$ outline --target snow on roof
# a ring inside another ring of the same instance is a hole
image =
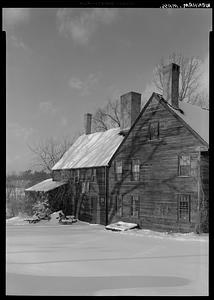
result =
[[[65,184],[66,184],[66,182],[58,181],[53,181],[52,178],[48,178],[50,179],[47,179],[29,188],[25,189],[25,191],[38,191],[36,192],[41,191],[46,192],[54,189]]]
[[[107,166],[111,158],[123,140],[124,136],[120,134],[120,128],[114,128],[108,130],[104,132],[98,132],[91,134],[86,135],[86,134],[81,135],[76,141],[63,156],[54,166],[52,170],[62,169],[79,168],[98,167],[103,166]],[[209,111],[188,103],[180,102],[180,107],[184,114],[170,106],[168,107],[172,110],[180,117],[196,132],[200,135],[203,140],[209,143]],[[163,99],[167,103],[159,94],[155,93],[158,97]]]
[[[86,135],[86,134],[81,135],[76,141],[63,156],[54,166],[52,170],[72,168],[83,168],[92,167],[107,166],[111,158],[121,143],[124,137],[120,133],[120,128],[114,128],[108,130],[104,132],[98,132],[91,134]]]
[[[179,107],[183,112],[185,114],[183,114],[177,110],[176,110],[171,107],[170,108],[180,116],[193,130],[199,134],[202,139],[208,143],[209,143],[209,110],[203,109],[201,107],[187,103],[181,102],[179,103]]]

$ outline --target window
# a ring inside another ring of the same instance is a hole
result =
[[[91,181],[94,182],[96,181],[96,170],[94,167],[92,170],[92,174]]]
[[[151,140],[158,139],[159,137],[159,122],[153,122],[149,124],[149,132],[148,137],[149,135],[149,140]]]
[[[138,160],[134,160],[132,161],[131,172],[131,180],[134,181],[139,181],[140,179],[140,161]]]
[[[191,174],[191,162],[190,155],[182,155],[180,156],[179,157],[179,176],[190,176]]]
[[[82,193],[88,193],[90,190],[90,185],[89,181],[83,181],[82,184]]]
[[[115,198],[116,208],[116,212],[118,216],[122,216],[122,197],[118,195],[116,195]]]
[[[131,196],[131,216],[135,217],[139,217],[139,196]]]
[[[91,180],[92,176],[92,169],[90,168],[91,169],[87,169],[86,176],[87,180]]]
[[[80,180],[84,181],[85,179],[86,181],[86,169],[81,169],[80,174]]]
[[[188,194],[180,194],[178,200],[178,220],[180,221],[189,222],[190,220],[190,195]]]
[[[115,164],[115,168],[116,180],[118,181],[122,179],[122,161],[116,161]]]
[[[78,182],[79,180],[80,174],[80,170],[78,169],[76,170],[75,171],[75,182]]]

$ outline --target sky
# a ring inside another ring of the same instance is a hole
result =
[[[29,169],[35,170],[35,157],[29,147],[35,146],[49,138],[60,140],[67,138],[71,139],[83,132],[84,114],[88,112],[93,114],[97,109],[106,105],[109,99],[117,99],[123,94],[130,91],[135,91],[150,97],[152,93],[151,82],[154,68],[160,61],[162,57],[167,58],[172,52],[181,53],[187,57],[195,56],[201,60],[203,75],[200,82],[204,88],[208,88],[209,40],[209,32],[211,28],[211,9],[180,9],[138,8],[3,8],[3,28],[6,32],[6,169],[7,173],[23,171]]]

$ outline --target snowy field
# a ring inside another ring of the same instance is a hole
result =
[[[103,225],[92,225],[82,222],[78,222],[71,225],[60,225],[50,221],[29,225],[18,217],[7,221],[6,236],[6,295],[13,295],[143,295],[183,295],[208,295],[208,235],[199,236],[192,234],[169,234],[153,232],[148,230],[139,230],[135,229],[125,232],[117,232],[107,231]]]

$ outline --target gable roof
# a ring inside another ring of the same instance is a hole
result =
[[[63,156],[54,166],[52,170],[62,169],[83,168],[107,166],[111,158],[124,138],[120,133],[120,128],[114,128],[103,132],[98,132],[91,134],[86,135],[86,134],[81,135],[76,141]]]
[[[157,94],[159,98],[160,99],[164,100],[165,104],[167,104],[167,107],[183,120],[190,128],[191,129],[195,131],[208,145],[209,143],[209,110],[201,108],[201,107],[181,101],[179,102],[179,106],[180,110],[173,108],[161,95]]]
[[[86,135],[86,134],[81,135],[62,157],[54,166],[51,170],[63,169],[99,167],[103,166],[107,166],[114,156],[116,152],[129,133],[135,125],[146,109],[146,108],[154,96],[158,101],[162,101],[165,105],[172,113],[176,114],[185,125],[189,129],[200,138],[208,145],[209,141],[209,111],[188,103],[180,102],[179,104],[181,111],[173,108],[162,96],[156,93],[153,93],[149,100],[145,104],[136,120],[125,137],[119,133],[121,132],[119,127],[102,132],[98,132]]]

